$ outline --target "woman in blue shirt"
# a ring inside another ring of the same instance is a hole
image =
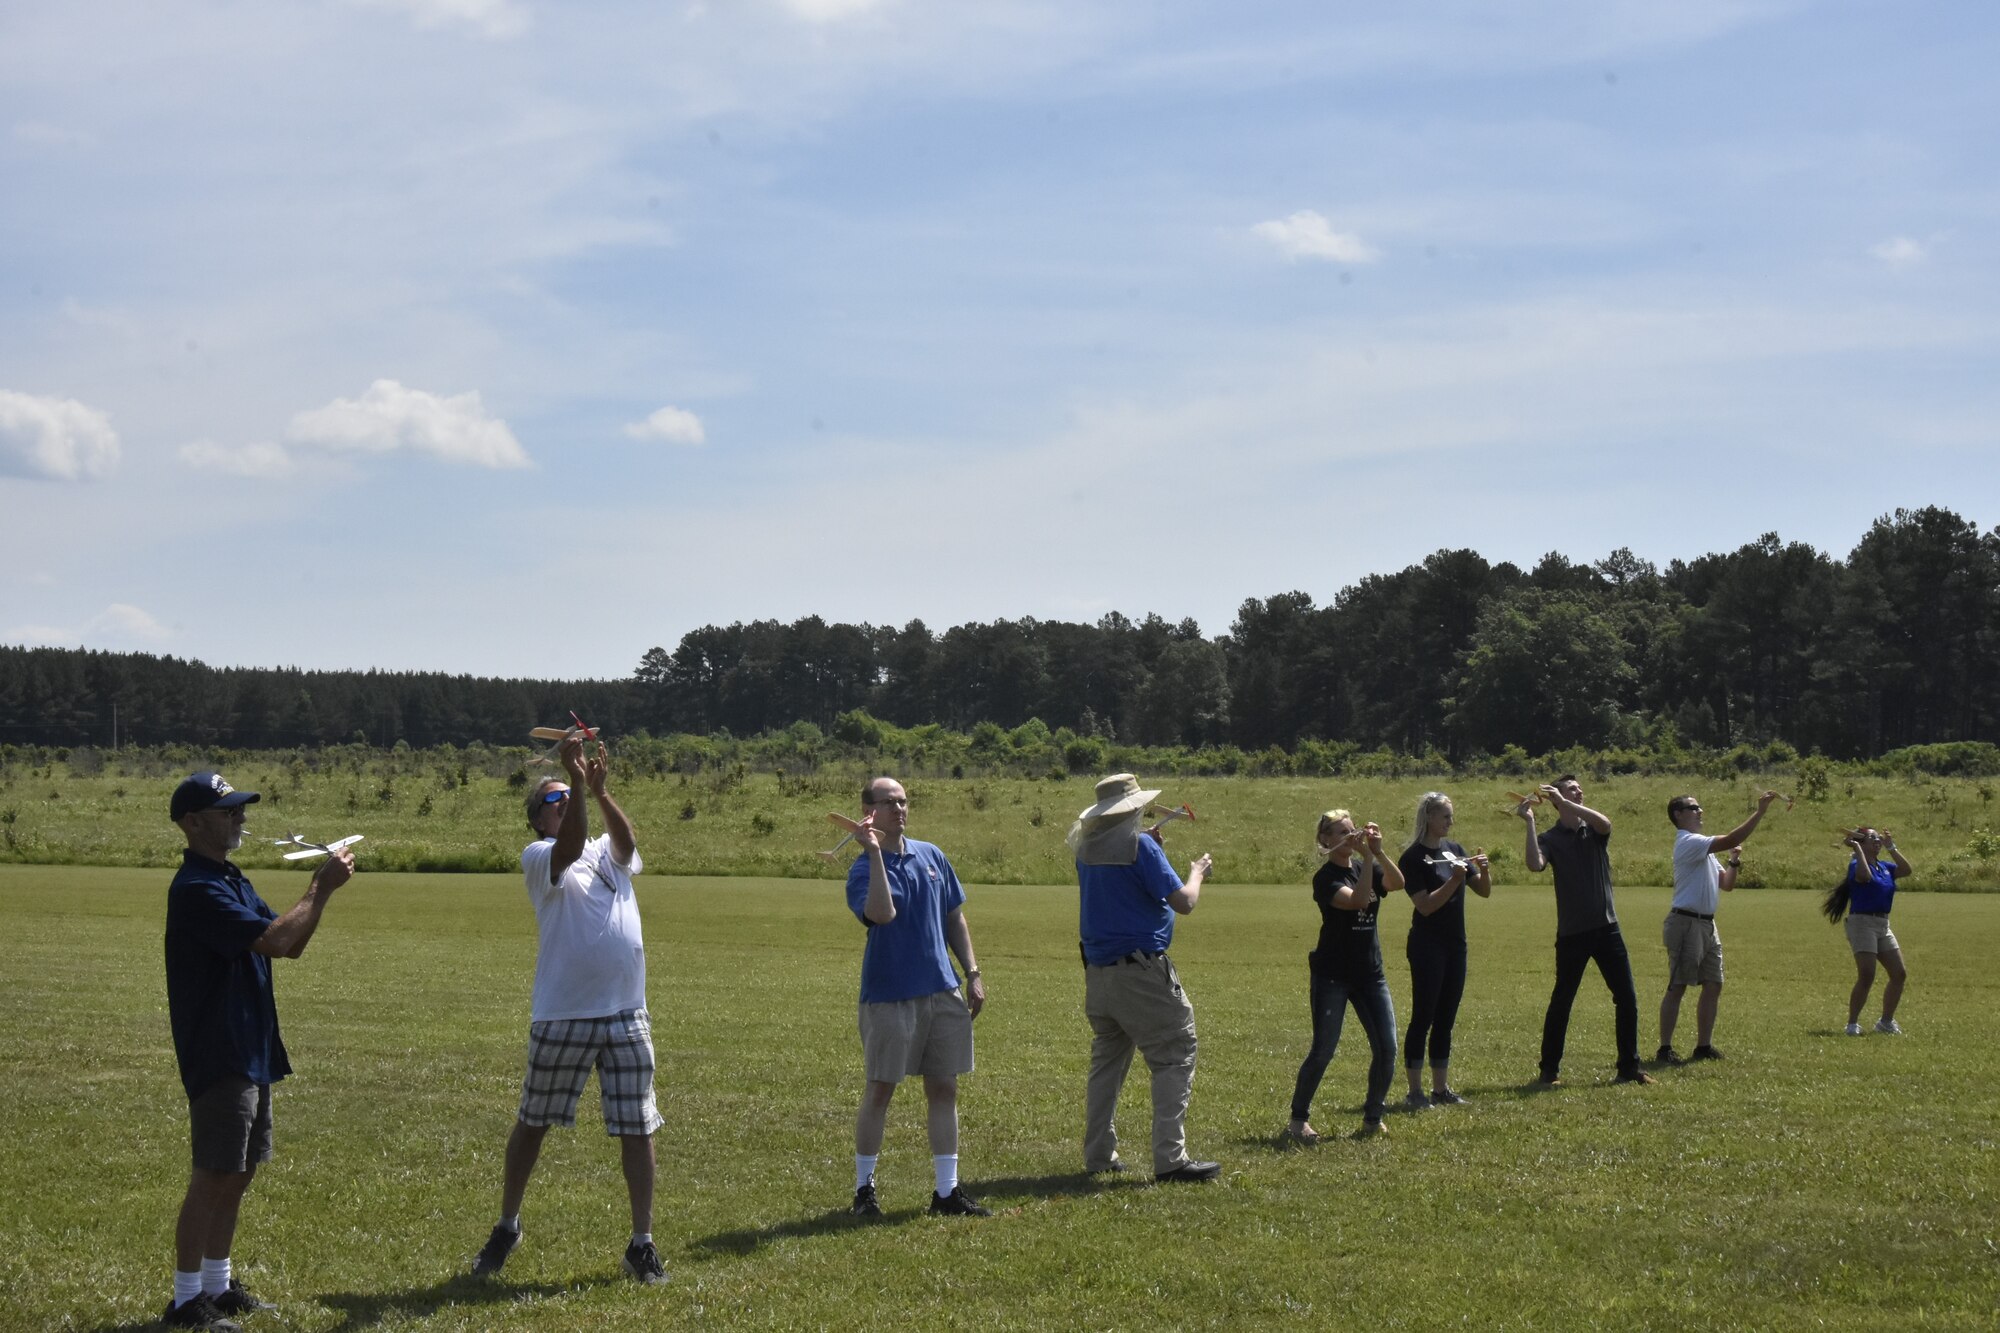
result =
[[[1854,850],[1846,876],[1827,895],[1822,908],[1830,921],[1838,923],[1846,915],[1846,934],[1857,965],[1857,979],[1850,995],[1846,1035],[1864,1035],[1859,1019],[1873,983],[1878,961],[1889,977],[1884,991],[1882,1016],[1875,1025],[1875,1032],[1894,1035],[1903,1033],[1894,1018],[1907,976],[1898,941],[1888,923],[1897,884],[1912,871],[1890,833],[1862,826],[1849,834],[1845,842]],[[1891,859],[1887,864],[1880,857],[1885,850]]]

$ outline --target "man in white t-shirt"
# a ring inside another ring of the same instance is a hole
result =
[[[1721,1060],[1723,1056],[1711,1043],[1724,979],[1721,943],[1714,922],[1721,892],[1734,889],[1741,858],[1736,851],[1749,837],[1778,793],[1768,790],[1761,795],[1752,814],[1740,826],[1716,838],[1702,835],[1703,809],[1692,795],[1677,796],[1668,802],[1667,813],[1677,832],[1673,854],[1675,890],[1662,932],[1669,959],[1669,982],[1660,1009],[1660,1042],[1655,1061],[1673,1066],[1685,1063],[1671,1045],[1682,998],[1688,985],[1701,985],[1697,1008],[1698,1043],[1689,1054],[1691,1060]],[[1730,853],[1727,866],[1717,860],[1716,852]]]
[[[497,1273],[520,1240],[520,1208],[548,1126],[574,1124],[578,1100],[593,1067],[598,1070],[606,1132],[620,1139],[623,1170],[631,1204],[632,1236],[622,1261],[626,1273],[643,1283],[663,1282],[667,1276],[650,1233],[656,1166],[652,1135],[663,1123],[652,1091],[655,1062],[645,998],[645,950],[631,878],[643,869],[631,823],[606,790],[607,758],[601,741],[587,758],[580,730],[561,742],[558,753],[569,779],[545,778],[529,791],[527,817],[538,838],[520,855],[527,890],[540,926],[526,1074],[516,1123],[507,1141],[501,1217],[472,1266],[475,1276]],[[595,800],[607,833],[589,839],[587,802],[575,798],[580,788]]]

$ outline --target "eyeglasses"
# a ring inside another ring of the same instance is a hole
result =
[[[553,788],[544,792],[540,799],[543,805],[552,805],[558,803],[570,796],[570,790],[566,788]]]
[[[897,797],[893,798],[870,798],[863,803],[869,805],[888,805],[907,808],[909,803],[907,797]]]

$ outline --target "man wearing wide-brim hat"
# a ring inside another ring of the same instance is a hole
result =
[[[1076,856],[1080,893],[1079,931],[1086,978],[1085,1013],[1094,1033],[1087,1096],[1084,1156],[1087,1171],[1123,1171],[1112,1117],[1135,1049],[1144,1056],[1151,1072],[1153,1115],[1152,1153],[1155,1178],[1161,1181],[1203,1181],[1220,1174],[1218,1163],[1191,1160],[1185,1146],[1184,1121],[1197,1059],[1194,1013],[1168,954],[1176,916],[1193,912],[1211,863],[1205,853],[1190,864],[1185,884],[1168,861],[1158,829],[1141,829],[1142,814],[1161,792],[1142,789],[1133,774],[1115,774],[1096,784],[1096,802],[1081,812],[1067,839]]]

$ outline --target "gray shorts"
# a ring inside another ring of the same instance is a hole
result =
[[[517,1118],[532,1127],[574,1126],[579,1099],[593,1067],[599,1072],[601,1106],[607,1134],[615,1136],[649,1136],[665,1123],[657,1109],[653,1085],[655,1062],[647,1010],[637,1009],[605,1017],[531,1022],[527,1066]]]
[[[1852,951],[1857,954],[1880,954],[1899,951],[1899,943],[1890,927],[1888,914],[1850,914],[1845,919],[1846,935]]]
[[[1682,986],[1698,984],[1722,984],[1724,980],[1722,948],[1714,920],[1705,920],[1671,911],[1664,922],[1663,939],[1669,958],[1670,984]]]
[[[240,1076],[224,1076],[189,1102],[193,1167],[220,1172],[241,1173],[272,1158],[271,1085],[254,1083]]]
[[[968,1007],[957,989],[911,999],[858,1005],[858,1022],[863,1048],[865,1077],[868,1081],[894,1084],[911,1075],[954,1077],[974,1068],[972,1022]]]

